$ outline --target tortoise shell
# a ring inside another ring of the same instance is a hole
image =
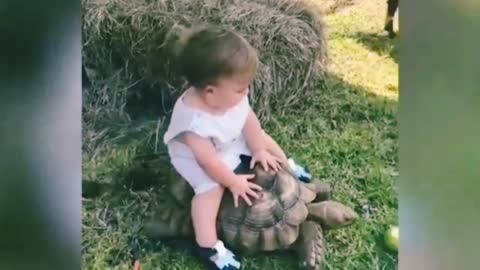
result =
[[[254,170],[256,175],[252,182],[262,186],[263,190],[259,193],[260,197],[252,201],[252,206],[250,207],[240,198],[238,208],[234,208],[233,197],[227,190],[224,195],[222,205],[219,216],[220,222],[220,229],[223,234],[223,240],[229,245],[234,246],[248,252],[255,251],[269,251],[286,248],[293,244],[298,237],[300,224],[306,220],[308,215],[308,209],[306,204],[314,200],[316,195],[313,191],[300,184],[286,169],[276,172],[265,172],[260,166],[256,166]]]

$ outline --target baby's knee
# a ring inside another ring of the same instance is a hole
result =
[[[214,193],[223,192],[223,186],[222,186],[218,183],[211,180],[210,181],[206,181],[196,186],[194,186],[194,191],[196,196],[198,196],[206,194],[210,194]]]
[[[224,192],[224,187],[220,185],[218,185],[204,191],[196,193],[194,197],[193,198],[192,203],[207,205],[220,204],[220,202]]]
[[[216,187],[212,189],[212,193],[214,193],[221,196],[222,195],[223,195],[225,189],[226,188],[221,185],[219,185],[217,186]]]
[[[224,187],[221,185],[217,183],[210,185],[210,187],[209,188],[197,193],[196,195],[202,195],[215,196],[222,195],[224,191]]]

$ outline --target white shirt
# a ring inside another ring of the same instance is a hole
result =
[[[179,97],[174,106],[170,123],[164,137],[164,143],[167,144],[169,154],[171,159],[189,159],[196,160],[190,148],[177,140],[176,137],[180,134],[186,132],[192,132],[202,137],[211,139],[220,157],[232,170],[236,168],[240,161],[239,154],[251,155],[242,132],[251,108],[247,96],[236,106],[230,109],[222,115],[216,115],[188,106],[184,103],[185,92]]]

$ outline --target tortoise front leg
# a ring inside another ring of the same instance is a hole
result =
[[[300,225],[299,237],[296,242],[294,246],[296,250],[300,267],[304,269],[313,270],[321,270],[324,262],[325,251],[323,231],[321,227],[318,223],[311,221],[306,221]]]

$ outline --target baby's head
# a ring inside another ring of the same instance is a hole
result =
[[[258,57],[254,48],[241,36],[231,31],[225,29],[214,27],[209,27],[189,33],[188,37],[184,38],[184,42],[177,59],[181,71],[183,75],[187,80],[205,99],[208,104],[219,109],[227,109],[237,105],[248,92],[248,86],[255,77],[258,64]]]

